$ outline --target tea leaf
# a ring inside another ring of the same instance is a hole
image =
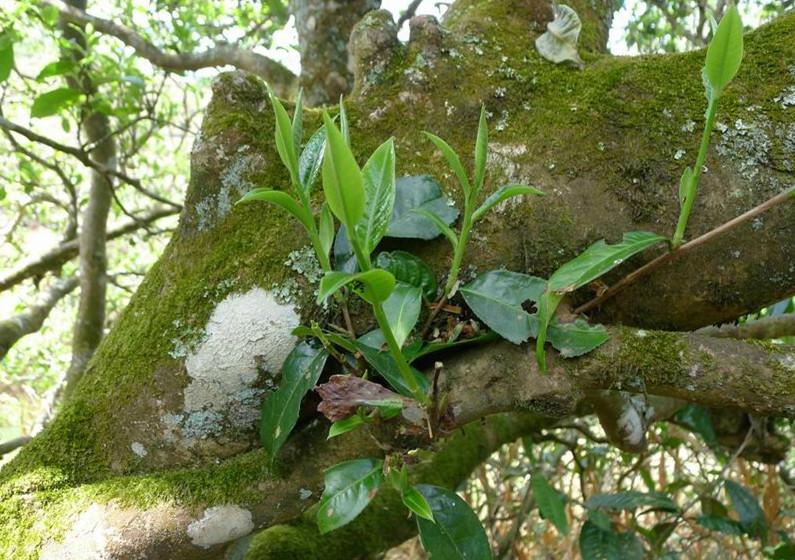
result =
[[[358,459],[338,464],[326,470],[324,478],[325,488],[316,515],[316,519],[320,533],[324,534],[345,525],[355,519],[374,497],[383,481],[382,461],[373,459]]]

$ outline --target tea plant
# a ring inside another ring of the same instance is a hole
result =
[[[565,322],[555,312],[565,296],[587,285],[640,252],[667,241],[675,248],[681,244],[696,193],[720,96],[738,69],[742,52],[742,26],[735,8],[730,9],[718,27],[707,54],[704,76],[708,102],[704,133],[695,167],[684,171],[680,191],[681,213],[673,240],[651,232],[628,232],[617,245],[598,241],[554,272],[548,280],[509,270],[489,270],[459,288],[460,270],[473,229],[493,208],[512,197],[544,194],[533,186],[509,184],[496,189],[478,205],[486,182],[488,134],[485,108],[481,109],[474,145],[472,175],[468,174],[457,153],[445,140],[429,132],[425,133],[446,160],[459,185],[464,209],[460,215],[430,176],[396,178],[395,144],[391,138],[380,145],[360,168],[350,144],[349,126],[343,103],[339,109],[339,128],[325,111],[322,126],[299,151],[302,135],[300,95],[292,120],[279,100],[271,93],[277,150],[290,178],[289,190],[257,189],[244,196],[241,202],[264,201],[282,207],[303,225],[324,273],[317,294],[318,305],[335,296],[333,304],[344,306],[348,295],[354,294],[369,304],[377,329],[363,334],[329,325],[314,324],[294,330],[301,339],[284,362],[280,387],[266,399],[259,434],[272,462],[298,420],[301,399],[317,385],[330,355],[349,376],[335,376],[317,390],[323,399],[319,409],[333,421],[328,437],[332,438],[371,422],[404,416],[402,420],[433,435],[445,405],[430,381],[411,364],[430,353],[501,337],[517,345],[536,337],[536,355],[540,371],[546,369],[544,345],[548,340],[564,359],[588,353],[608,340],[608,330],[581,317]],[[386,482],[399,492],[406,507],[415,514],[422,544],[433,555],[446,558],[490,558],[491,551],[477,517],[456,494],[435,486],[411,485],[402,455],[394,454],[382,459],[362,458],[338,464],[325,471],[325,489],[316,514],[319,531],[329,532],[354,520]],[[452,262],[440,294],[432,271],[420,258],[404,251],[376,252],[384,237],[431,239],[443,235],[452,246]],[[458,291],[469,310],[492,331],[474,336],[464,332],[463,322],[430,340],[425,335],[435,316]],[[568,530],[559,495],[544,479],[533,476],[533,490],[540,508],[562,533]],[[316,217],[312,204],[312,188],[320,174],[324,199]],[[601,539],[604,528],[590,523],[583,530],[583,543]],[[423,329],[417,329],[424,302],[434,302]],[[366,378],[380,376],[395,392]],[[589,508],[608,507],[604,504],[587,504]]]

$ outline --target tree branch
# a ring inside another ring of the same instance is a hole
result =
[[[706,327],[698,330],[696,334],[718,337],[740,339],[755,339],[762,340],[780,338],[790,336],[795,336],[795,313],[767,317],[737,325],[731,324]]]
[[[173,71],[190,71],[208,67],[231,66],[254,74],[266,80],[280,96],[286,96],[295,89],[297,78],[292,72],[279,63],[263,55],[231,45],[221,45],[196,53],[167,53],[150,43],[134,30],[124,25],[90,15],[86,11],[70,6],[59,0],[40,0],[39,4],[56,8],[64,20],[70,23],[81,25],[91,24],[98,32],[115,37],[134,50],[138,55],[164,70]]]
[[[74,239],[61,244],[44,254],[24,262],[15,268],[0,275],[0,292],[7,290],[29,278],[42,275],[61,266],[78,255],[79,245],[78,240]],[[166,207],[157,207],[131,221],[110,229],[107,234],[107,240],[115,239],[144,227],[161,219],[178,213],[178,209]]]

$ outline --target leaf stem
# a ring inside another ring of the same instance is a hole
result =
[[[452,297],[458,278],[463,258],[469,238],[472,226],[472,205],[469,196],[465,197],[464,212],[458,243],[455,245],[453,259],[447,281],[445,286],[444,295],[446,299]]]
[[[706,119],[698,154],[693,172],[682,207],[673,239],[672,243],[675,248],[681,245],[693,206],[697,192],[700,178],[705,161],[716,116],[718,98],[712,93],[709,99],[706,115]]]
[[[400,347],[396,340],[389,324],[381,303],[373,303],[372,305],[376,320],[383,334],[389,350],[396,362],[401,375],[404,381],[416,400],[422,404],[427,406],[430,402],[428,396],[422,392]]]

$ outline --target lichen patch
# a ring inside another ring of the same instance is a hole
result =
[[[187,528],[187,534],[193,544],[203,548],[208,548],[214,545],[225,543],[242,537],[248,534],[254,529],[254,525],[251,512],[233,504],[213,507],[205,509],[202,517],[190,523]]]

